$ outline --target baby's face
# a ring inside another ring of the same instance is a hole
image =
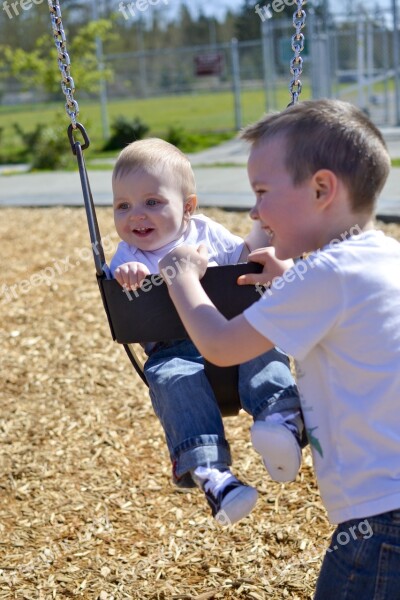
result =
[[[180,187],[174,183],[173,178],[165,174],[154,174],[143,169],[122,175],[113,181],[113,195],[114,219],[117,232],[123,241],[144,251],[156,250],[180,237],[185,230],[190,215]]]

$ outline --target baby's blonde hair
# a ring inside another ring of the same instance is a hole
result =
[[[189,160],[177,147],[159,138],[148,138],[150,139],[140,140],[133,142],[123,149],[117,159],[113,172],[113,181],[125,175],[142,169],[156,175],[166,171],[170,171],[172,176],[176,181],[177,185],[181,188],[184,199],[196,193],[195,177]]]

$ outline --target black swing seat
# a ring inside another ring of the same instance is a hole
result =
[[[124,345],[126,351],[137,371],[145,382],[145,378],[142,369],[139,365],[131,344],[137,343],[166,341],[187,338],[188,335],[169,296],[167,286],[158,276],[147,277],[148,286],[130,293],[123,290],[116,280],[108,279],[104,276],[98,276],[98,283],[114,341]],[[242,311],[261,297],[255,286],[238,286],[236,282],[239,275],[251,272],[256,273],[262,270],[261,265],[253,263],[228,266],[209,267],[201,282],[208,295],[223,315],[229,319],[243,312]],[[237,414],[240,408],[238,389],[238,367],[218,367],[205,360],[205,371],[215,394],[222,414],[226,416]]]

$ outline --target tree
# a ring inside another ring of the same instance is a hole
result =
[[[59,90],[61,76],[57,64],[57,51],[49,35],[42,35],[36,40],[33,50],[27,51],[21,48],[16,48],[6,45],[0,46],[0,53],[7,72],[21,82],[25,88],[41,89],[49,93],[53,93]],[[80,89],[90,93],[98,93],[100,79],[112,79],[112,72],[109,68],[99,72],[96,54],[96,37],[105,41],[111,37],[111,22],[103,20],[95,22],[91,22],[81,28],[77,34],[68,44],[68,52],[71,58],[71,74]]]
[[[235,36],[239,41],[256,39],[260,37],[260,19],[256,16],[254,3],[250,0],[244,0],[241,8],[235,19]],[[258,3],[261,8],[267,5],[266,0],[262,0]]]

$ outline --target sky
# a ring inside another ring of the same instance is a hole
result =
[[[197,11],[201,8],[203,12],[206,16],[215,16],[221,19],[228,8],[236,12],[243,4],[243,0],[169,0],[169,4],[172,10],[180,5],[182,1],[193,11]],[[328,0],[328,6],[331,11],[338,11],[343,13],[350,4],[354,8],[358,6],[369,11],[373,14],[379,8],[390,10],[392,2],[392,0],[363,0],[359,2],[356,0],[348,1],[350,0]],[[257,3],[257,0],[254,0],[254,7]],[[399,10],[400,12],[400,3],[398,2]]]

